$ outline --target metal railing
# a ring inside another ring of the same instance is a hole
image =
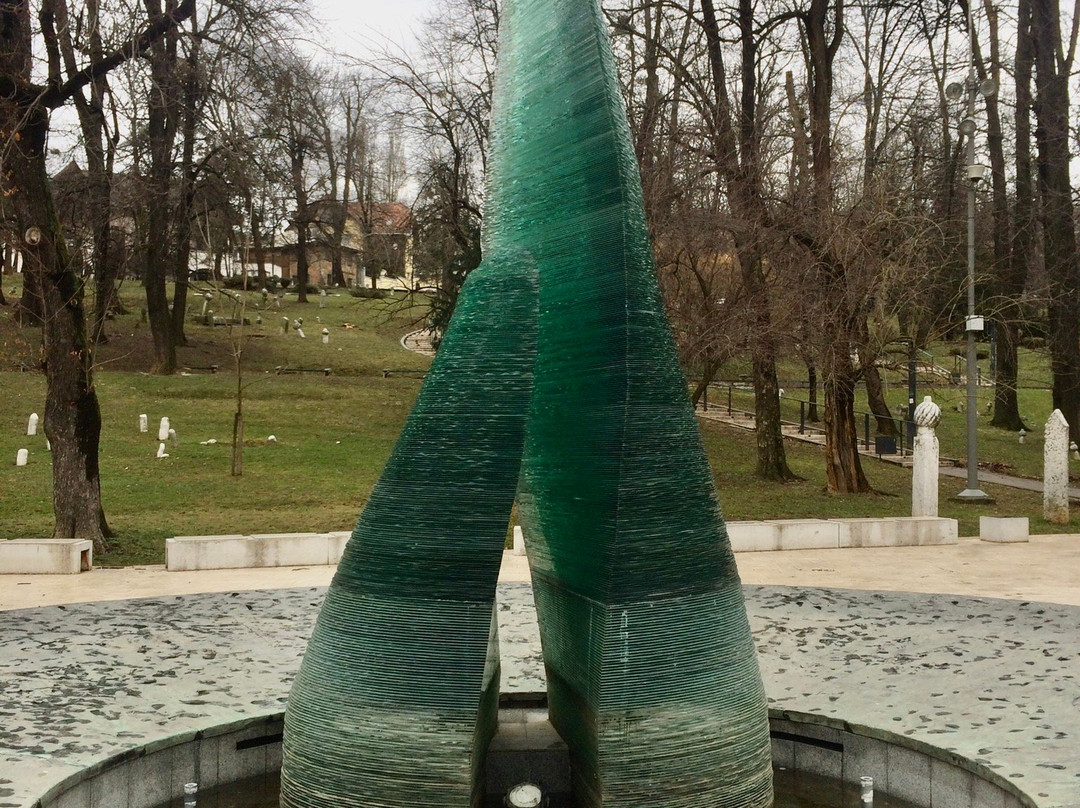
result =
[[[786,396],[781,399],[781,404],[799,402],[799,421],[785,420],[781,414],[781,425],[796,426],[800,435],[811,433],[825,434],[825,429],[808,420],[808,412],[811,402],[803,399],[794,399]],[[877,418],[872,412],[855,410],[855,416],[862,416],[862,443],[867,452],[879,446],[877,438],[894,438],[894,436],[877,435],[872,429],[872,420]],[[915,430],[913,424],[906,419],[893,417],[893,422],[898,425],[899,435],[895,436],[896,448],[902,458],[910,451]],[[733,406],[735,383],[726,383],[726,406],[720,406],[731,418],[736,414],[755,417],[757,412]],[[704,411],[709,411],[709,390],[717,385],[710,385],[705,388],[700,402]],[[744,392],[752,396],[756,395],[752,388],[740,388],[740,392]],[[820,408],[821,403],[813,402]]]

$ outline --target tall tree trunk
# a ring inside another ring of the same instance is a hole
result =
[[[1061,410],[1069,424],[1071,439],[1080,441],[1080,286],[1080,256],[1077,246],[1070,174],[1068,85],[1072,56],[1063,54],[1058,0],[1031,0],[1031,26],[1036,68],[1036,99],[1039,183],[1042,199],[1044,254],[1050,292],[1048,308],[1054,407]]]
[[[101,505],[98,457],[101,414],[93,382],[92,346],[87,338],[82,284],[73,267],[57,215],[46,170],[45,154],[49,125],[48,111],[34,100],[20,102],[5,98],[0,104],[0,152],[3,156],[3,189],[6,207],[20,235],[35,226],[40,234],[38,242],[21,244],[24,281],[34,283],[43,317],[43,362],[47,383],[44,430],[52,445],[54,537],[92,539],[99,551],[107,550],[106,539],[111,535]],[[0,5],[0,31],[5,47],[0,50],[0,72],[30,80],[30,26],[28,0],[7,0]]]
[[[858,436],[854,415],[855,372],[847,345],[830,345],[825,351],[825,401],[826,469],[828,490],[837,493],[867,493],[872,490],[864,475],[858,450]]]
[[[796,479],[787,463],[781,428],[779,390],[776,374],[776,351],[769,295],[761,261],[760,228],[768,220],[761,193],[760,132],[758,127],[756,78],[757,44],[752,0],[739,0],[739,22],[741,35],[741,90],[737,126],[727,92],[722,43],[713,0],[702,0],[703,21],[710,64],[715,104],[713,124],[719,174],[726,180],[729,204],[735,217],[748,223],[749,234],[736,235],[736,250],[754,324],[751,346],[754,385],[757,446],[757,474],[766,479]]]
[[[249,204],[249,208],[251,211],[251,233],[252,245],[257,267],[257,278],[260,286],[265,286],[267,276],[266,269],[265,252],[263,247],[262,234],[262,218],[261,211]]]
[[[25,255],[22,255],[22,289],[18,306],[16,310],[16,317],[19,323],[24,326],[42,326],[44,317],[42,295],[39,285],[39,280],[36,274],[27,271]]]
[[[863,368],[863,373],[869,408],[875,417],[877,434],[898,437],[899,431],[884,395],[883,385],[880,372],[876,365],[869,364]]]
[[[1002,303],[996,335],[995,396],[992,425],[1013,431],[1026,428],[1019,414],[1018,399],[1018,354],[1019,332],[1023,319],[1023,313],[1019,305],[1035,255],[1036,228],[1032,168],[1030,111],[1032,106],[1031,85],[1034,55],[1031,37],[1029,0],[1019,0],[1015,60],[1016,105],[1015,110],[1015,197],[1012,216],[1013,220],[1008,265],[997,272],[995,291]]]
[[[809,236],[806,240],[820,263],[821,282],[819,306],[829,312],[822,323],[822,334],[826,341],[823,360],[823,386],[825,395],[826,469],[829,490],[842,493],[863,493],[872,490],[862,471],[854,411],[854,394],[857,377],[850,353],[852,344],[865,315],[853,309],[847,290],[847,267],[830,252],[828,228],[836,226],[833,214],[834,203],[831,105],[834,59],[844,34],[843,12],[845,0],[811,0],[809,8],[802,16],[809,83],[810,134],[813,186],[813,221],[808,223]],[[832,11],[831,33],[829,29],[830,6]]]
[[[176,347],[166,288],[168,262],[166,252],[170,219],[170,186],[173,169],[172,152],[176,137],[177,115],[175,70],[177,42],[174,30],[171,35],[154,43],[150,49],[151,85],[148,100],[148,134],[151,156],[148,223],[146,236],[144,281],[147,301],[147,311],[154,343],[156,373],[167,375],[175,372],[177,366]],[[161,0],[144,0],[148,16],[152,18],[161,13]],[[175,0],[166,0],[166,9],[172,11],[175,6]]]
[[[195,180],[194,152],[200,90],[199,83],[199,54],[201,39],[199,35],[197,11],[193,11],[191,18],[192,33],[188,58],[183,62],[183,95],[180,131],[182,147],[180,170],[179,204],[174,214],[175,230],[174,263],[173,267],[174,287],[171,324],[173,342],[178,346],[188,346],[185,330],[191,246],[191,224],[194,210]]]
[[[114,269],[110,261],[112,168],[116,141],[110,141],[106,135],[105,106],[106,81],[103,75],[89,85],[89,99],[80,91],[73,96],[81,131],[87,163],[86,209],[89,213],[93,247],[91,269],[95,279],[95,302],[91,333],[94,344],[108,342],[104,324],[116,298]],[[68,76],[76,74],[79,70],[65,1],[53,4],[56,14],[58,44]],[[86,7],[91,65],[98,65],[105,59],[100,32],[100,9],[98,0],[88,0]]]

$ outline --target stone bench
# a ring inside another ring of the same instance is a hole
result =
[[[93,553],[93,542],[87,539],[24,539],[0,541],[0,574],[75,574],[92,569]]]
[[[181,536],[166,540],[166,569],[173,571],[294,566],[311,566],[334,565],[339,562],[350,532],[332,532],[328,533],[282,533],[274,534],[199,536]]]
[[[868,547],[918,546],[956,544],[958,540],[957,520],[933,517],[884,517],[878,518],[777,520],[734,522],[727,523],[728,534],[734,552],[741,552]]]
[[[1005,517],[979,516],[980,537],[982,541],[997,543],[1013,543],[1029,541],[1029,519],[1025,517]]]

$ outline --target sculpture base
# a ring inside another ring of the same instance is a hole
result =
[[[965,502],[974,503],[978,504],[983,503],[989,504],[994,502],[993,498],[978,488],[968,488],[957,494],[954,499]]]

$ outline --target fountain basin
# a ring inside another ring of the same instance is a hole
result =
[[[802,788],[791,784],[806,781],[814,793],[827,795],[815,802],[799,797],[786,805],[857,806],[857,789],[861,776],[873,776],[879,808],[1034,808],[1035,803],[1012,783],[985,766],[946,750],[877,728],[852,725],[832,718],[788,710],[771,710],[770,717],[773,757],[778,781],[788,792]],[[282,712],[182,733],[100,761],[53,787],[32,808],[161,808],[182,801],[184,783],[198,782],[202,793],[242,782],[243,802],[225,802],[216,793],[200,803],[200,808],[273,805],[274,794],[259,796],[252,783],[272,786],[281,765]],[[569,765],[564,746],[547,721],[543,695],[516,696],[504,699],[500,711],[500,730],[490,749],[486,775],[488,806],[502,805],[502,796],[515,784],[529,779],[545,787],[552,808],[570,807]]]

